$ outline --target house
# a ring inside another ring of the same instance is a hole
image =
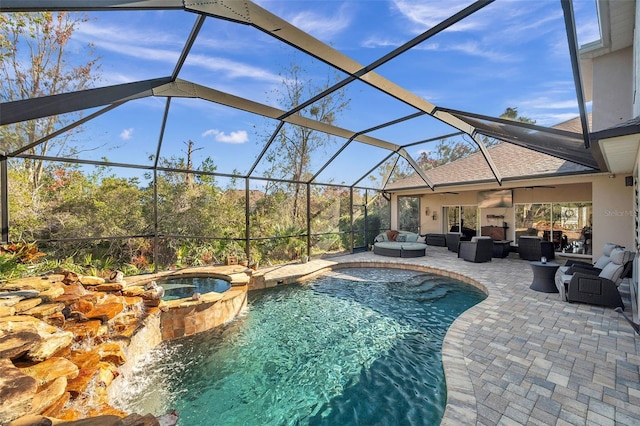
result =
[[[638,179],[640,164],[640,48],[640,29],[634,24],[640,16],[640,2],[599,0],[597,4],[601,39],[579,49],[580,62],[578,75],[581,79],[585,102],[592,102],[590,120],[586,120],[589,128],[589,147],[582,150],[597,162],[597,167],[592,167],[542,152],[512,143],[504,142],[488,149],[488,154],[503,179],[498,183],[484,153],[480,152],[425,172],[434,189],[427,186],[421,176],[416,175],[388,185],[385,189],[392,194],[392,226],[402,227],[397,206],[399,197],[409,197],[420,205],[419,232],[424,233],[444,233],[453,226],[468,227],[480,233],[488,227],[502,227],[505,239],[512,240],[516,246],[521,233],[534,232],[541,236],[555,240],[557,250],[580,257],[597,258],[605,242],[615,242],[638,251],[640,242],[639,197]],[[581,120],[577,119],[555,126],[560,130],[579,132]],[[633,273],[637,296],[638,261],[636,257]],[[509,197],[490,204],[490,195],[505,195]]]

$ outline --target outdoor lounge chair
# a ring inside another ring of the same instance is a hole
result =
[[[560,268],[561,273],[566,274],[572,274],[574,270],[581,269],[597,270],[598,274],[610,261],[610,256],[612,251],[616,248],[622,248],[618,244],[612,243],[606,243],[603,247],[603,254],[593,263],[584,262],[570,259],[566,261],[565,265]]]
[[[561,295],[561,299],[571,302],[579,302],[609,307],[613,308],[618,307],[624,307],[618,289],[619,285],[631,266],[635,253],[621,248],[617,248],[611,251],[610,261],[599,271],[595,269],[578,269],[571,275],[560,273],[556,280],[556,285]]]
[[[490,237],[487,236],[483,237],[474,237],[469,241],[459,241],[458,257],[468,261],[478,263],[491,261],[493,253],[493,241]]]
[[[554,243],[549,241],[543,241],[540,237],[534,236],[520,236],[518,244],[518,252],[521,259],[532,261],[540,261],[543,256],[548,260],[551,260],[555,258]]]

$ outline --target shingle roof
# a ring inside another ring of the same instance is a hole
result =
[[[582,173],[592,171],[591,168],[574,163],[512,144],[504,142],[488,149],[489,153],[503,179],[527,178],[563,174]],[[435,186],[496,181],[486,161],[479,151],[466,157],[424,172]],[[416,174],[415,174],[406,178],[387,185],[386,190],[420,187],[426,187],[425,182]]]

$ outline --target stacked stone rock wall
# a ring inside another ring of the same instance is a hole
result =
[[[0,426],[36,415],[63,420],[74,420],[109,415],[125,419],[129,415],[109,405],[107,389],[118,373],[118,368],[126,362],[125,351],[131,339],[144,324],[148,317],[159,317],[159,299],[147,298],[135,288],[128,289],[125,281],[111,282],[98,277],[84,277],[69,272],[17,280],[0,284],[0,372]],[[138,416],[136,421],[146,422],[150,419]]]

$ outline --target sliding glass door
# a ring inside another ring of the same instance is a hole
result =
[[[447,228],[442,231],[447,232],[462,232],[465,236],[470,237],[477,235],[478,225],[478,210],[477,206],[445,206],[443,212],[445,220],[443,225]]]
[[[514,205],[516,245],[521,235],[540,236],[544,241],[553,241],[556,251],[584,254],[592,254],[592,202],[571,202],[567,203],[527,203]]]

